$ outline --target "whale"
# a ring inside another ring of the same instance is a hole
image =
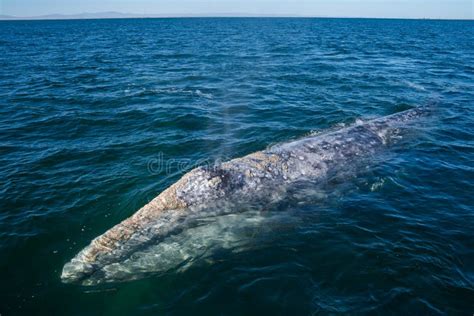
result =
[[[268,224],[268,218],[255,210],[283,199],[290,188],[303,182],[322,183],[338,172],[375,155],[398,139],[404,128],[428,114],[429,107],[416,107],[380,118],[357,122],[348,126],[274,145],[263,150],[224,162],[197,167],[190,171],[131,216],[94,239],[64,266],[61,275],[62,282],[88,285],[133,280],[146,276],[148,272],[166,271],[183,263],[188,259],[202,256],[202,246],[207,243],[212,248],[231,248],[228,244],[245,244],[241,239],[245,227],[261,227]],[[196,224],[207,218],[213,219],[209,225]]]

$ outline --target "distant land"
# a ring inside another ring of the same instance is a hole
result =
[[[191,14],[151,14],[139,14],[115,12],[100,12],[96,13],[84,13],[67,15],[65,14],[56,14],[22,17],[6,15],[0,15],[0,20],[64,20],[87,19],[111,19],[134,18],[163,18],[170,17],[168,18],[179,17],[278,17],[283,15],[263,14],[232,13],[223,13]],[[298,17],[298,15],[289,14],[284,17]]]
[[[312,17],[317,18],[332,18],[329,16],[301,15],[293,14],[263,14],[241,13],[221,13],[185,14],[181,13],[177,14],[168,13],[160,14],[139,14],[115,12],[99,12],[95,13],[65,14],[54,14],[35,16],[21,16],[0,15],[0,21],[29,20],[70,20],[93,19],[118,19],[141,18],[168,18],[191,17],[297,17],[308,18]],[[333,17],[336,18],[376,18],[374,17],[348,17],[343,16],[339,17]],[[400,18],[403,19],[435,19],[433,18]],[[379,17],[383,19],[387,18],[390,19],[398,19],[395,17]]]
[[[84,13],[68,15],[62,14],[55,14],[35,16],[30,16],[22,17],[6,15],[0,15],[0,20],[51,20],[58,19],[62,20],[73,19],[93,19],[116,18],[125,18],[142,17],[141,15],[127,14],[116,12],[101,12],[97,13]]]

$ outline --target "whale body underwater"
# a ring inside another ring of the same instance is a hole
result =
[[[262,206],[275,199],[284,198],[285,190],[300,181],[323,182],[334,172],[361,159],[375,154],[383,148],[389,146],[401,128],[428,113],[428,107],[416,107],[408,110],[365,122],[360,122],[341,129],[307,137],[273,146],[267,149],[212,166],[204,166],[193,169],[134,214],[95,239],[64,266],[61,277],[63,282],[87,285],[130,280],[145,276],[147,272],[163,271],[181,263],[187,257],[200,252],[200,243],[217,242],[225,244],[222,227],[225,227],[227,242],[239,242],[238,227],[245,225],[255,227],[264,224],[265,220],[254,214],[250,216],[242,212],[242,205],[249,205],[256,201]],[[187,228],[186,223],[193,218],[222,216],[222,219],[206,229],[200,226]],[[183,245],[191,240],[191,245]],[[180,234],[186,237],[179,238]]]

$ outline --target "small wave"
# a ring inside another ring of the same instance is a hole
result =
[[[426,91],[426,89],[421,85],[414,83],[410,81],[404,81],[404,85],[405,84],[409,87],[414,89],[418,91]]]
[[[204,98],[209,99],[213,99],[214,96],[210,93],[204,92],[198,89],[190,89],[174,88],[170,88],[142,89],[137,91],[133,91],[128,88],[123,91],[127,96],[135,96],[158,95],[190,95]]]
[[[372,192],[380,190],[385,184],[386,183],[386,179],[384,178],[380,178],[382,179],[379,179],[372,184],[370,188],[370,192],[371,190]]]
[[[196,95],[206,98],[211,99],[213,98],[213,95],[209,93],[204,93],[201,91],[197,89],[198,90],[195,90]]]

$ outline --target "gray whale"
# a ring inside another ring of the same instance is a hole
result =
[[[166,248],[158,246],[166,237],[182,230],[186,222],[193,218],[238,213],[239,205],[256,201],[265,203],[283,197],[286,188],[302,180],[323,181],[333,172],[361,158],[372,155],[389,144],[398,130],[406,124],[426,114],[429,110],[424,107],[418,107],[388,116],[360,123],[334,131],[285,143],[210,167],[198,167],[187,173],[179,180],[134,214],[95,239],[64,266],[61,277],[63,282],[90,285],[136,278],[141,274],[143,266],[135,266],[134,260],[142,255],[146,258],[161,258],[158,253],[150,257],[146,249],[161,251]],[[147,269],[153,269],[162,263],[156,260],[147,263]],[[231,238],[237,239],[234,233]]]

